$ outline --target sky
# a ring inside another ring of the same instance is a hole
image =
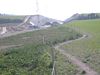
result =
[[[76,13],[100,13],[100,4],[99,0],[0,0],[0,13],[20,15],[33,15],[38,14],[52,18],[60,20],[64,20]],[[38,3],[38,9],[39,9],[37,13],[37,1]]]

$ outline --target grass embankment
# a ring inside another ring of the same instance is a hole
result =
[[[0,55],[0,75],[16,75],[14,74],[19,75],[51,75],[52,63],[51,49],[52,51],[53,49],[51,45],[54,45],[60,42],[65,42],[63,41],[74,39],[80,37],[78,36],[82,36],[78,33],[74,32],[68,28],[64,26],[57,26],[59,27],[54,27],[43,30],[40,30],[32,32],[28,32],[23,34],[19,34],[15,36],[7,37],[0,39],[0,46],[18,45],[22,45],[24,46],[14,48],[10,48],[5,50],[1,50]],[[57,69],[59,74],[60,75],[64,73],[70,74],[71,72],[71,75],[74,75],[76,70],[77,69],[73,66],[67,66],[67,69],[63,71],[63,70],[65,66],[65,64],[63,67],[57,66],[57,67],[61,69]],[[63,59],[59,60],[61,58],[60,57],[60,55],[56,55],[58,56],[57,57],[59,56],[59,58],[58,60],[58,58],[55,60],[58,62],[57,65],[61,65],[62,66],[62,63],[59,61],[64,61],[64,59]],[[66,64],[71,65],[73,65],[69,62],[66,62]],[[59,70],[62,69],[62,71]],[[64,72],[65,71],[67,72]]]
[[[95,70],[100,73],[100,19],[95,19],[97,20],[87,20],[79,21],[75,21],[66,25],[70,26],[68,27],[73,27],[79,31],[79,32],[83,32],[84,33],[85,31],[85,34],[88,34],[88,37],[82,40],[76,41],[73,42],[67,45],[64,45],[63,48],[67,50],[65,51],[77,57],[83,61],[85,63],[89,65],[91,65],[89,66]]]

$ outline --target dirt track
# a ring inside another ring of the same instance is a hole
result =
[[[92,69],[86,64],[84,63],[76,57],[71,55],[72,54],[67,53],[66,50],[60,48],[60,46],[64,45],[65,44],[71,43],[71,42],[83,39],[87,36],[85,35],[83,35],[83,36],[75,40],[71,40],[63,43],[61,43],[55,46],[54,48],[67,57],[72,63],[76,65],[82,70],[86,72],[86,74],[84,75],[99,75],[97,72]]]

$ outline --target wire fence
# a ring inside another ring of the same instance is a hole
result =
[[[55,65],[56,64],[54,60],[52,71],[52,74],[50,75],[56,75],[55,66]]]
[[[52,70],[51,75],[57,75],[56,72],[56,67],[55,54],[54,49],[51,49],[52,62],[53,63],[52,68]],[[41,33],[42,37],[42,41],[44,45],[45,44],[47,43],[46,36],[42,34]],[[36,0],[36,7],[37,7],[36,11],[37,15],[39,12],[39,5],[38,0]],[[39,15],[38,15],[37,16],[37,27],[39,25],[40,21],[39,22],[40,18],[39,20]],[[50,43],[51,44],[51,48],[53,48],[52,44]]]
[[[51,50],[52,62],[53,64],[52,71],[51,75],[57,75],[56,70],[56,63],[55,56],[55,52],[53,46],[51,44],[52,48],[51,46],[52,49]]]

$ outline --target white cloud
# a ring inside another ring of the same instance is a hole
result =
[[[57,19],[61,19],[62,20],[66,18],[71,16],[72,14],[77,13],[83,13],[96,12],[100,12],[99,7],[100,7],[99,0],[38,0],[39,4],[39,13],[41,13],[43,15]],[[0,0],[0,12],[11,14],[19,14],[17,15],[21,14],[19,15],[26,14],[36,14],[36,8],[37,10],[36,5],[36,0]]]

